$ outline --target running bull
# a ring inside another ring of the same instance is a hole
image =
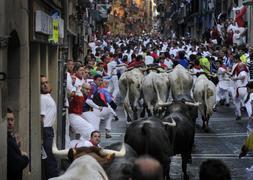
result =
[[[181,154],[182,160],[182,169],[184,176],[184,180],[188,180],[189,178],[187,174],[187,162],[191,162],[191,158],[192,148],[194,144],[195,129],[196,119],[198,115],[198,110],[197,106],[200,104],[192,102],[191,98],[186,96],[184,97],[179,97],[177,98],[181,100],[179,101],[175,101],[163,104],[168,107],[167,108],[166,112],[163,118],[162,119],[163,122],[169,122],[173,119],[175,121],[177,125],[174,129],[173,140],[173,155],[180,154]],[[169,135],[172,133],[168,131]]]
[[[107,149],[103,149],[95,147],[83,147],[70,149],[60,150],[59,151],[55,144],[54,142],[53,147],[53,153],[60,158],[65,158],[68,156],[69,159],[72,163],[65,173],[62,175],[58,177],[54,178],[51,179],[54,180],[65,180],[69,179],[86,180],[94,179],[101,180],[107,180],[109,179],[105,173],[103,168],[110,166],[111,162],[113,161],[114,157],[123,157],[126,153],[125,144],[123,143],[120,151],[109,150]]]
[[[128,121],[135,120],[138,118],[137,110],[137,106],[139,101],[141,97],[141,85],[144,74],[141,68],[135,68],[133,69],[122,74],[122,75],[119,80],[119,87],[121,94],[124,99],[123,105],[126,116]]]
[[[184,95],[191,96],[191,91],[193,84],[193,79],[191,75],[183,66],[179,65],[177,65],[173,70],[173,71],[169,73],[169,78],[171,87],[171,91],[173,99],[176,100],[178,96]]]
[[[124,157],[120,157],[116,158],[111,162],[109,166],[105,168],[107,174],[110,180],[129,180],[131,176],[133,165],[134,167],[134,163],[137,157],[137,153],[133,149],[132,147],[125,143],[126,153]],[[122,143],[120,142],[109,145],[105,148],[114,150],[119,151],[122,145]]]
[[[170,87],[169,83],[168,73],[159,73],[151,71],[150,73],[143,78],[142,83],[142,90],[145,104],[147,107],[148,116],[151,116],[158,113],[157,112],[162,108],[158,105],[165,102],[166,102],[169,94],[169,87]]]
[[[210,117],[211,117],[213,112],[213,108],[216,102],[216,87],[213,82],[210,81],[206,76],[202,74],[197,79],[194,86],[193,91],[194,99],[200,103],[199,108],[199,110],[201,114],[203,123],[202,128],[206,131],[208,131],[208,126]]]
[[[148,117],[150,118],[140,119],[131,123],[129,127],[127,128],[125,136],[125,143],[129,144],[137,153],[139,155],[143,155],[147,154],[153,157],[159,161],[163,166],[164,170],[164,174],[169,180],[170,162],[170,157],[173,154],[172,139],[168,134],[166,127],[172,132],[173,128],[176,124],[173,120],[164,124],[160,122],[158,118],[152,117]]]

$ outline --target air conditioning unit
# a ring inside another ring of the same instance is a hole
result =
[[[253,0],[243,0],[243,5],[248,6],[253,5]]]

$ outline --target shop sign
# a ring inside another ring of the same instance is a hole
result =
[[[35,32],[44,33],[42,34],[51,35],[53,34],[53,27],[52,22],[53,24],[52,20],[53,21],[51,16],[50,16],[44,12],[40,10],[38,10],[34,13],[36,13],[35,26]]]

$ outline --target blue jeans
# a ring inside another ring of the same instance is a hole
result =
[[[52,146],[53,142],[54,132],[52,127],[44,127],[43,130],[43,146],[47,155],[47,158],[44,160],[46,161],[45,166],[45,175],[48,180],[48,178],[57,177],[59,175],[59,171],[56,159],[52,152]]]

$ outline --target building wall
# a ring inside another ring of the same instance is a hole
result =
[[[7,75],[7,80],[3,82],[0,80],[0,147],[0,179],[6,179],[7,165],[7,123],[4,118],[7,106],[13,109],[16,119],[16,130],[21,138],[21,150],[28,153],[32,163],[24,170],[24,179],[40,179],[41,175],[41,134],[40,111],[40,74],[42,73],[49,76],[53,89],[53,96],[57,103],[58,95],[58,46],[51,47],[49,44],[30,42],[29,16],[33,14],[28,3],[28,0],[2,0],[0,3],[0,36],[10,36],[8,46],[4,47],[0,46],[0,72],[5,72]]]
[[[250,47],[253,47],[253,6],[248,6],[248,14],[247,18],[248,16],[247,22],[248,20],[248,44],[252,46]]]
[[[4,86],[6,85],[5,81],[0,81],[0,137],[1,135],[0,142],[0,168],[0,177],[4,179],[6,179],[6,173],[7,169],[6,165],[7,159],[7,141],[6,143],[7,135],[7,128],[6,130],[7,124],[5,119],[4,118],[4,114],[1,112],[5,109],[3,108],[4,94]],[[7,35],[6,28],[5,29],[6,19],[6,13],[5,9],[6,3],[5,1],[0,1],[0,36],[3,36]],[[6,61],[6,56],[7,48],[5,47],[0,47],[0,72],[6,72],[4,65]]]
[[[29,135],[27,130],[29,117],[29,96],[28,92],[29,86],[29,61],[28,18],[28,0],[5,0],[0,2],[0,36],[9,36],[9,46],[0,49],[0,66],[1,70],[7,74],[7,80],[3,83],[0,84],[0,99],[2,100],[2,104],[0,104],[1,109],[4,113],[0,115],[1,119],[5,115],[6,109],[7,106],[13,109],[16,119],[16,129],[21,138],[22,142],[21,147],[22,150],[28,152],[29,147],[28,143]],[[6,128],[7,128],[5,120],[0,120],[0,126],[1,138],[0,143],[1,147],[0,158],[0,175],[1,179],[5,179],[6,175],[6,166],[7,162],[6,156],[7,146],[6,142],[7,132]]]

